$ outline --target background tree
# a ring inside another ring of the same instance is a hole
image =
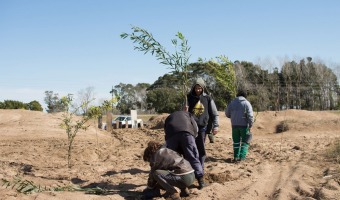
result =
[[[41,105],[38,101],[34,100],[35,101],[30,101],[32,102],[28,103],[28,106],[29,110],[38,111],[43,111],[43,109]]]
[[[44,100],[47,105],[47,107],[46,111],[49,113],[62,112],[67,110],[68,109],[68,105],[66,101],[65,103],[65,100],[59,98],[59,97],[58,93],[54,93],[53,91],[45,91],[45,96]],[[69,93],[68,97],[70,95]]]
[[[75,107],[79,107],[80,109],[80,114],[86,115],[87,112],[90,106],[92,106],[89,104],[95,100],[95,96],[94,87],[88,87],[84,89],[83,89],[79,91],[78,90],[77,101],[74,105]]]
[[[168,88],[164,87],[165,88],[157,88],[152,90],[147,93],[147,101],[150,110],[154,108],[157,113],[171,113],[175,111],[180,109],[181,103],[183,99],[180,93],[176,92],[178,91],[172,88]]]
[[[224,110],[227,104],[236,94],[236,87],[235,83],[236,83],[235,71],[231,62],[224,56],[220,56],[215,59],[210,60],[205,62],[200,59],[198,62],[189,65],[190,72],[189,74],[191,78],[191,83],[195,79],[199,77],[203,78],[206,84],[206,87],[208,91],[213,98],[216,104],[218,110]]]
[[[4,109],[27,109],[27,105],[24,103],[19,101],[13,100],[6,100],[1,104],[1,108]]]

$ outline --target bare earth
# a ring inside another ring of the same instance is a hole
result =
[[[60,114],[50,114],[39,112],[20,110],[0,110],[0,179],[13,182],[14,177],[19,177],[23,180],[31,181],[37,186],[42,186],[46,191],[27,194],[17,192],[15,187],[6,187],[0,181],[0,199],[23,199],[32,200],[59,199],[80,200],[93,199],[140,199],[142,190],[146,187],[146,183],[149,167],[142,159],[142,153],[148,141],[153,140],[164,141],[163,129],[154,129],[161,126],[166,114],[160,116],[149,122],[149,127],[137,129],[116,129],[112,134],[97,128],[96,121],[91,121],[90,128],[85,132],[80,132],[75,139],[71,170],[67,168],[67,136],[65,131],[59,127],[62,118]],[[208,155],[205,168],[206,175],[205,180],[211,184],[201,190],[196,189],[197,182],[190,190],[191,196],[184,199],[196,200],[200,199],[205,200],[215,199],[228,200],[269,200],[340,199],[340,184],[339,165],[323,156],[326,151],[340,136],[340,112],[315,112],[296,110],[276,112],[262,112],[257,115],[253,130],[254,136],[247,161],[236,164],[231,162],[232,154],[231,126],[230,120],[225,117],[224,113],[220,111],[220,131],[216,136],[215,144],[205,141]],[[285,120],[290,130],[279,134],[275,133],[276,125]],[[92,194],[89,190],[97,187],[107,190],[103,195]],[[78,187],[89,191],[66,191]],[[63,191],[51,191],[54,189],[63,187]]]

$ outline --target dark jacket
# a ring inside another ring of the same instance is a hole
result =
[[[196,123],[191,113],[183,111],[175,111],[175,112],[171,114],[166,118],[164,127],[165,135],[165,140],[167,140],[173,136],[179,133],[183,132],[187,132],[191,134],[196,138],[198,133],[197,134],[198,128]]]
[[[189,109],[188,107],[188,112],[193,113],[195,120],[199,126],[207,126],[208,124],[209,118],[211,118],[212,124],[212,128],[214,129],[218,128],[219,124],[218,120],[219,120],[218,112],[215,103],[211,97],[207,92],[203,79],[199,78],[195,82],[192,87],[188,95],[187,94],[188,103]],[[203,106],[201,112],[195,114],[194,111],[195,105],[200,101]],[[200,85],[203,89],[202,95],[196,96],[195,89],[194,89],[196,85]]]
[[[162,147],[157,151],[151,159],[150,161],[150,165],[151,169],[148,180],[148,187],[154,187],[156,183],[156,182],[153,177],[153,175],[156,170],[167,170],[171,173],[175,175],[183,175],[191,173],[195,172],[194,171],[194,169],[190,166],[192,165],[175,151],[172,150],[165,147]]]

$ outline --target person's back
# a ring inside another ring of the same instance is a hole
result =
[[[253,110],[251,104],[246,100],[247,95],[245,91],[239,90],[236,97],[227,107],[225,111],[226,116],[231,119],[232,129],[233,148],[234,152],[234,161],[238,161],[246,159],[246,157],[248,150],[249,144],[247,140],[248,136],[250,133],[250,129],[253,124]]]
[[[226,112],[226,116],[231,119],[231,122],[233,126],[236,126],[247,127],[249,124],[251,127],[253,118],[252,112],[252,108],[250,104],[246,99],[246,98],[242,96],[237,96],[228,106]]]
[[[176,134],[184,132],[187,132],[191,134],[195,137],[197,137],[197,125],[191,113],[183,111],[175,111],[166,118],[164,126],[165,136],[165,140],[167,140]]]

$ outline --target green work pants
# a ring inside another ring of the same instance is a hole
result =
[[[249,128],[245,127],[233,127],[232,130],[233,147],[234,153],[234,159],[245,159],[248,151],[249,144],[245,142],[246,140],[246,136],[249,131]]]

